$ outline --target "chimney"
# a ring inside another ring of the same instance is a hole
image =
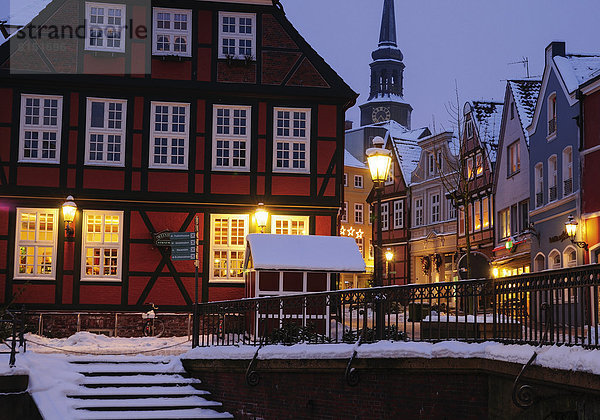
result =
[[[551,42],[546,48],[546,62],[549,62],[553,57],[558,56],[562,56],[564,57],[566,53],[566,46],[565,42],[561,41],[560,42],[556,41],[555,42]]]
[[[346,120],[345,123],[345,130],[349,130],[353,128],[353,121],[350,120]]]

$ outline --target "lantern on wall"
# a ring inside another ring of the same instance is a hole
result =
[[[63,217],[65,224],[65,232],[66,236],[74,236],[74,230],[72,226],[75,217],[77,206],[74,200],[73,196],[69,195],[66,200],[62,206]]]

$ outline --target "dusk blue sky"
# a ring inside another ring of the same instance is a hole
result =
[[[568,53],[600,53],[600,37],[598,33],[598,13],[600,4],[598,0],[395,0],[398,45],[404,55],[405,70],[404,79],[405,88],[404,95],[414,108],[412,120],[412,127],[431,126],[434,114],[437,132],[444,126],[450,128],[450,118],[445,106],[450,101],[456,103],[455,80],[458,86],[460,101],[482,99],[503,101],[506,79],[526,77],[524,66],[519,64],[508,65],[528,56],[530,74],[541,76],[544,62],[544,48],[553,40],[565,40]],[[289,19],[306,39],[356,92],[361,94],[357,104],[364,102],[368,95],[370,52],[377,47],[383,0],[281,0]],[[358,107],[352,107],[346,116],[357,124],[359,117]]]

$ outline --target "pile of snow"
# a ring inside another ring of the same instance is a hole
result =
[[[79,332],[69,337],[53,339],[31,334],[26,334],[27,346],[28,351],[40,353],[65,353],[98,355],[119,354],[131,354],[146,353],[154,355],[161,354],[165,355],[170,354],[181,354],[191,348],[191,342],[188,337],[141,337],[137,338],[111,337],[85,332]]]
[[[431,314],[424,318],[423,317],[423,321],[442,322],[446,322],[453,323],[451,322],[465,323],[465,316],[460,316],[456,317],[455,315],[441,315],[434,311],[431,311]],[[485,316],[481,314],[476,317],[477,323],[493,323],[494,319],[493,314],[486,314]],[[496,315],[496,322],[509,322],[513,321],[511,318],[503,315]],[[471,315],[466,315],[466,323],[475,323],[475,316]]]
[[[349,359],[356,348],[358,358],[478,358],[526,364],[537,347],[529,345],[508,345],[494,342],[474,343],[467,343],[455,341],[446,341],[437,343],[417,342],[397,342],[383,341],[376,343],[357,346],[353,344],[299,344],[291,346],[273,345],[263,347],[259,352],[258,359],[266,360],[271,359]],[[568,370],[600,374],[600,351],[584,349],[580,347],[554,346],[546,346],[537,350],[539,354],[534,364],[554,369]],[[229,347],[206,347],[196,348],[183,355],[181,359],[251,359],[258,348],[251,346],[233,346]]]

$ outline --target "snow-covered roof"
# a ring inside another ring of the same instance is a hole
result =
[[[579,86],[592,79],[600,74],[600,55],[579,55],[569,54],[564,57],[560,56],[555,56],[554,59],[556,66],[561,75],[567,89],[571,93],[575,91]]]
[[[361,162],[352,155],[349,151],[345,149],[344,162],[344,166],[348,166],[363,169],[368,168],[367,165]]]
[[[350,237],[303,235],[250,234],[248,234],[247,239],[248,248],[247,261],[252,258],[252,267],[256,270],[284,270],[330,272],[364,272],[366,268],[364,260],[354,239]]]
[[[541,80],[535,80],[529,79],[527,80],[512,80],[508,81],[514,100],[515,104],[527,143],[529,143],[529,137],[526,128],[531,124],[535,110],[536,103],[541,87]]]
[[[51,0],[8,0],[8,4],[4,4],[0,10],[0,21],[5,22],[7,26],[5,26],[10,32],[8,37],[5,37],[1,30],[0,32],[0,45],[10,38],[13,34],[17,32],[17,28],[28,24],[46,7],[53,1]]]
[[[476,123],[480,141],[485,148],[490,162],[495,162],[497,153],[503,107],[502,103],[482,101],[472,101],[472,110]]]
[[[392,93],[379,93],[372,98],[363,103],[365,104],[381,102],[393,102],[405,104],[409,104],[404,98],[403,96]]]

